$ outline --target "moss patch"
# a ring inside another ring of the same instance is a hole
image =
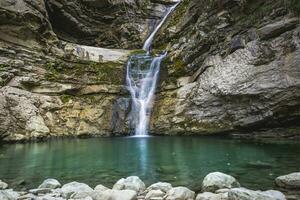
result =
[[[187,75],[186,66],[186,65],[181,58],[177,57],[172,61],[170,59],[166,59],[164,62],[164,65],[167,66],[168,66],[168,74],[170,77],[177,78],[182,77]]]
[[[0,64],[0,70],[3,69],[7,68],[8,67],[10,66],[7,64]]]
[[[62,102],[65,103],[70,102],[68,101],[72,99],[72,96],[64,94],[65,95],[61,95],[60,97]]]
[[[142,54],[146,54],[146,51],[142,49],[138,49],[131,51],[130,55],[135,55]]]
[[[53,63],[48,63],[43,66],[47,69],[47,72],[45,78],[50,81],[55,81],[59,82],[65,80],[67,76],[69,79],[73,79],[82,82],[106,83],[107,84],[122,84],[123,80],[123,68],[122,64],[114,62],[110,62],[100,63],[95,62],[73,63],[69,63],[62,61],[57,61]]]

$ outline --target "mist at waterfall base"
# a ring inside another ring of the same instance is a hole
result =
[[[180,2],[178,2],[169,8],[163,18],[155,28],[146,40],[143,46],[143,50],[147,53],[134,55],[129,58],[127,65],[126,75],[126,79],[127,87],[131,95],[132,103],[132,108],[131,112],[132,118],[132,123],[134,127],[135,131],[135,136],[143,137],[148,135],[148,127],[155,94],[156,87],[159,75],[160,67],[162,61],[168,53],[164,52],[158,56],[152,57],[150,54],[151,45],[155,35],[157,33],[168,17]]]

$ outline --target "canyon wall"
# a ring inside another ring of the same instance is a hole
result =
[[[47,138],[55,136],[100,136],[125,135],[130,133],[130,97],[124,85],[125,70],[127,58],[138,50],[147,36],[173,2],[172,0],[77,0],[73,1],[59,0],[5,0],[0,3],[0,140],[9,141],[22,141]],[[299,136],[300,100],[300,31],[298,9],[282,0],[271,1],[231,0],[219,1],[183,0],[155,38],[153,53],[167,50],[168,54],[161,69],[160,83],[152,116],[150,131],[154,134],[180,135],[199,134],[233,133],[237,135],[250,136],[273,136],[295,137]]]
[[[105,1],[76,1],[52,0],[47,1],[13,0],[5,0],[0,2],[0,119],[0,138],[5,141],[22,141],[47,138],[55,136],[84,136],[88,135],[107,136],[129,133],[126,117],[129,111],[130,103],[127,92],[124,87],[125,65],[129,55],[135,52],[134,50],[124,50],[120,48],[128,48],[133,49],[141,45],[151,27],[159,21],[170,2],[156,1],[119,1],[115,0]],[[106,48],[97,48],[85,45],[101,46]],[[107,49],[112,46],[119,49]]]
[[[166,48],[170,52],[161,73],[161,87],[156,102],[152,118],[152,130],[158,134],[199,134],[222,133],[250,133],[254,136],[258,135],[267,137],[280,135],[290,137],[299,136],[300,106],[300,30],[297,6],[286,1],[223,1],[183,0],[172,17],[156,38],[155,46],[158,50]]]

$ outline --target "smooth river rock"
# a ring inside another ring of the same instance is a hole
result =
[[[72,183],[68,183],[62,186],[61,191],[63,197],[66,198],[70,198],[70,197],[73,193],[80,192],[84,192],[88,193],[93,192],[93,189],[86,184],[84,183],[74,182],[70,182]]]
[[[58,180],[54,179],[47,179],[43,181],[43,183],[37,188],[46,188],[55,189],[61,187],[61,185]]]
[[[164,192],[160,190],[151,190],[146,194],[145,199],[146,200],[152,200],[156,199],[155,200],[159,199],[163,199],[164,195],[165,197],[165,192]]]
[[[94,190],[98,192],[102,192],[107,190],[110,189],[100,184],[96,186],[95,186]]]
[[[166,195],[165,198],[167,200],[194,200],[195,196],[195,192],[192,191],[185,187],[181,187],[182,186],[178,187],[175,187],[169,190]]]
[[[53,192],[52,191],[52,189],[48,188],[40,188],[36,189],[33,189],[29,190],[30,193],[38,195],[36,194],[45,194]]]
[[[216,194],[209,192],[203,192],[205,193],[201,193],[197,195],[196,200],[227,200],[228,198],[228,193],[224,193]]]
[[[229,200],[286,200],[285,195],[278,191],[272,190],[261,192],[263,191],[255,191],[244,188],[233,188],[235,189],[231,189],[228,193]]]
[[[137,192],[132,190],[126,190],[128,189],[123,190],[119,190],[111,189],[113,190],[108,189],[110,190],[106,190],[98,194],[96,198],[95,196],[95,200],[135,200],[137,196]]]
[[[0,181],[0,189],[2,190],[3,189],[7,189],[8,188],[8,184],[4,182],[1,180]]]
[[[214,192],[219,189],[227,188],[231,188],[240,187],[240,185],[238,181],[233,177],[229,175],[219,172],[215,172],[208,174],[204,179],[202,183],[202,190],[206,192]]]
[[[288,189],[300,189],[300,172],[295,172],[290,174],[277,177],[275,180],[276,185],[278,185],[280,187]]]
[[[129,177],[120,179],[113,187],[114,190],[133,190],[139,193],[143,192],[146,188],[144,183],[143,182],[139,177],[135,176],[131,176]]]
[[[0,190],[0,199],[3,200],[16,200],[20,195],[16,192],[11,189],[8,189],[4,190]]]
[[[155,183],[149,186],[146,190],[146,191],[155,190],[160,190],[166,193],[167,192],[171,189],[172,189],[172,185],[170,183],[164,182],[159,182]]]

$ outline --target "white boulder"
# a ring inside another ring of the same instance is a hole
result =
[[[192,191],[185,187],[175,187],[171,189],[167,192],[167,193],[165,197],[166,200],[194,200],[195,196],[195,192]]]
[[[280,176],[275,179],[275,183],[280,187],[288,189],[300,189],[300,172],[295,172],[297,173],[293,173],[286,175]]]
[[[141,179],[139,177],[135,176],[130,176],[125,179],[123,178],[118,181],[117,182],[113,187],[114,190],[133,190],[137,192],[138,194],[142,193],[145,189],[145,185]]]
[[[240,187],[240,185],[237,180],[233,177],[229,175],[219,172],[214,172],[209,174],[204,178],[204,179],[202,183],[202,191],[207,192],[214,192],[219,189],[230,188]]]
[[[228,196],[230,200],[270,200],[286,200],[285,196],[281,193],[282,192],[272,190],[268,191],[263,191],[265,192],[259,191],[255,191],[244,188],[233,188],[228,192]]]
[[[61,191],[63,197],[66,198],[70,198],[70,196],[74,193],[80,192],[84,192],[89,193],[94,191],[93,189],[86,184],[77,182],[70,182],[72,183],[68,183],[62,186]]]
[[[58,180],[54,179],[47,179],[43,181],[43,183],[37,188],[44,188],[55,189],[61,187],[61,185]]]

